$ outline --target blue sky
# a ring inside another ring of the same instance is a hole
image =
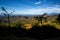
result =
[[[15,11],[14,15],[15,14],[26,15],[37,15],[45,13],[54,13],[52,12],[56,13],[60,13],[60,0],[0,0],[0,13],[4,12],[1,10],[1,8],[2,6],[6,8],[6,9],[10,14],[11,11]]]

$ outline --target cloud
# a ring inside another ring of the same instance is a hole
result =
[[[36,5],[41,3],[43,1],[39,1],[34,3],[36,4]]]
[[[40,15],[46,13],[60,13],[60,8],[56,7],[46,7],[48,8],[44,8],[34,9],[28,9],[20,11],[16,11],[20,14],[29,15]]]
[[[53,5],[56,7],[60,7],[60,5]]]

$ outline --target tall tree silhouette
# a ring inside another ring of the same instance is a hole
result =
[[[43,22],[43,16],[39,16],[38,22],[39,20],[41,24],[42,25],[43,25],[42,20]]]
[[[9,28],[11,26],[10,23],[10,15],[3,6],[2,8],[1,6],[2,11],[6,12],[4,13],[3,14],[8,17],[7,20],[8,18]],[[16,12],[14,11],[10,13]]]
[[[39,20],[41,23],[42,26],[44,24],[42,23],[43,19],[46,21],[47,21],[47,14],[45,12],[43,15],[39,16]]]
[[[39,21],[37,22],[40,22],[42,26],[43,24],[42,22],[44,18],[45,21],[47,21],[47,14],[45,13],[42,15],[34,17]]]

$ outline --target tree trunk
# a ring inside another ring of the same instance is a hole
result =
[[[42,17],[41,19],[41,27],[42,25]]]
[[[10,23],[10,17],[8,13],[8,20],[9,28],[11,26]]]

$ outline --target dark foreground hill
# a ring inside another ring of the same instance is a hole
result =
[[[3,28],[5,27],[0,27],[0,40],[59,40],[60,38],[60,30],[57,29],[52,26],[48,26],[50,25],[46,26],[44,25],[42,28],[35,26],[34,25],[31,29],[27,30],[20,27],[12,27],[6,28],[7,27]]]

